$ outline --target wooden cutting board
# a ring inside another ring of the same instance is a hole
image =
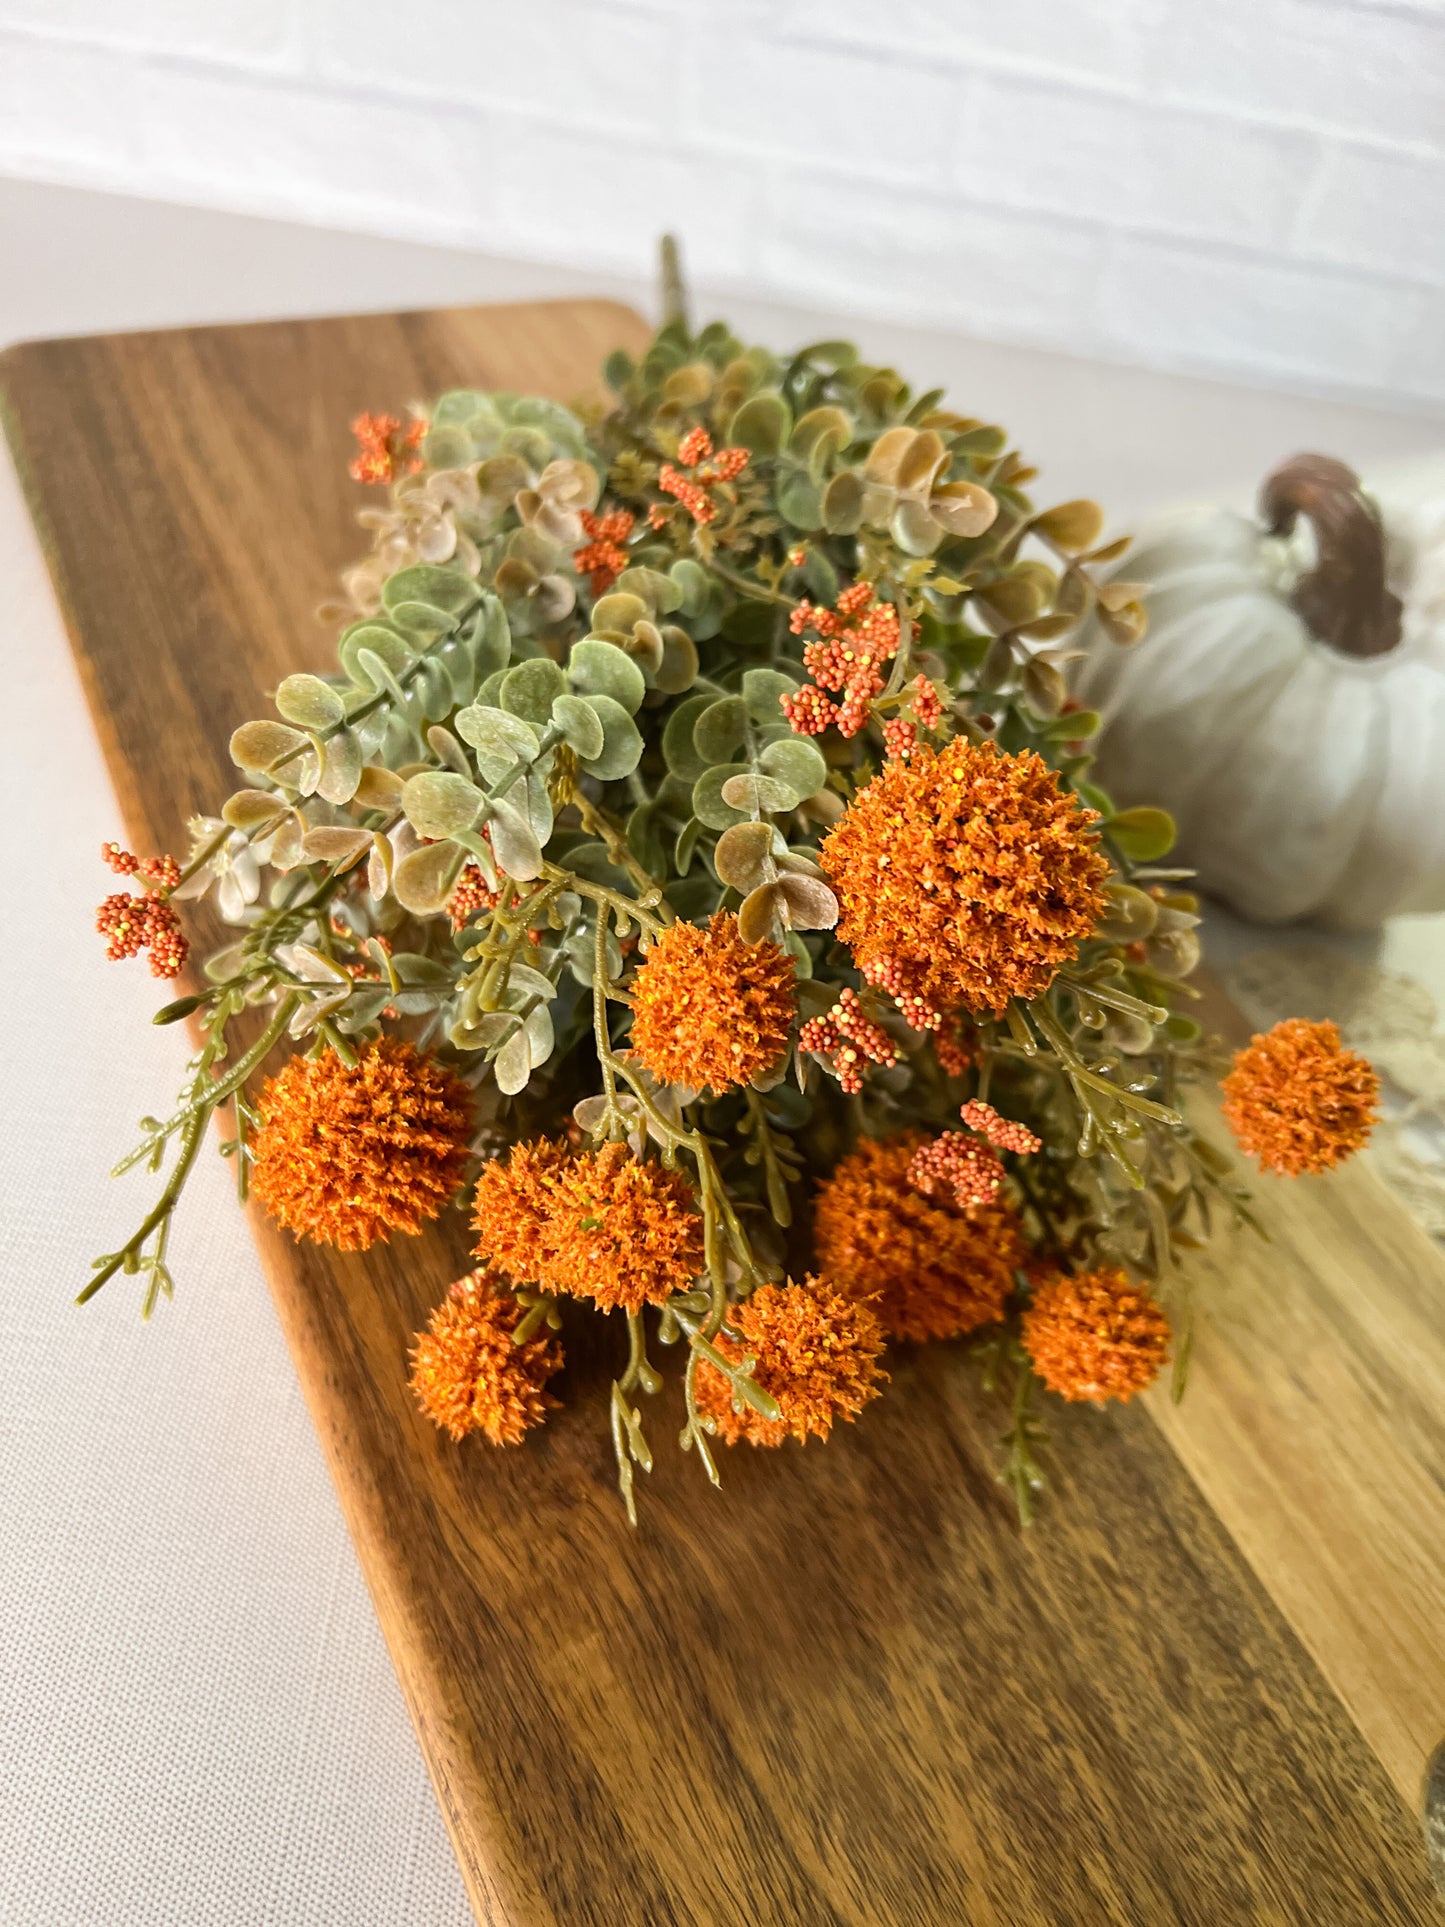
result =
[[[956,1347],[898,1357],[887,1397],[825,1448],[726,1454],[722,1492],[665,1449],[632,1535],[616,1501],[598,1358],[569,1366],[570,1405],[523,1451],[451,1446],[416,1415],[404,1386],[407,1338],[466,1258],[459,1230],[353,1257],[300,1246],[255,1220],[272,1289],[480,1920],[515,1927],[1035,1926],[1426,1922],[1435,1916],[1413,1807],[1426,1752],[1445,1729],[1445,1263],[1364,1168],[1333,1183],[1260,1188],[1273,1245],[1231,1240],[1200,1267],[1201,1331],[1185,1406],[1051,1413],[1057,1481],[1038,1528],[1022,1535],[993,1473],[1005,1414]],[[644,339],[640,318],[610,303],[578,302],[55,341],[13,348],[0,365],[9,431],[135,846],[163,850],[233,785],[225,739],[288,670],[326,665],[330,640],[309,614],[359,547],[346,465],[350,417],[464,385],[579,395],[610,347]]]

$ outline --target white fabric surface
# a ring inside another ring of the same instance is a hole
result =
[[[226,1165],[208,1148],[183,1203],[173,1248],[178,1295],[142,1327],[135,1281],[117,1276],[87,1308],[72,1306],[93,1255],[128,1238],[155,1195],[156,1180],[140,1172],[110,1183],[103,1173],[132,1143],[140,1115],[165,1109],[180,1083],[186,1038],[147,1022],[166,994],[140,960],[109,965],[91,920],[111,884],[97,851],[121,827],[64,633],[9,461],[0,454],[0,652],[6,695],[0,710],[0,809],[25,897],[11,899],[6,1008],[0,1049],[0,1924],[18,1927],[466,1927],[473,1919],[350,1542],[298,1389]]]

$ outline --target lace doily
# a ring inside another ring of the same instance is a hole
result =
[[[1282,946],[1251,952],[1221,972],[1226,986],[1249,1023],[1262,1030],[1289,1016],[1335,1021],[1345,1042],[1368,1057],[1382,1079],[1382,1116],[1365,1157],[1430,1235],[1445,1242],[1445,1040],[1431,993],[1411,979],[1332,952],[1299,946]]]

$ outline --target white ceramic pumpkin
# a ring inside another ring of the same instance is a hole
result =
[[[1303,454],[1276,469],[1262,489],[1259,521],[1223,510],[1196,511],[1145,533],[1128,558],[1127,573],[1147,583],[1148,632],[1134,648],[1121,648],[1094,625],[1077,691],[1104,718],[1096,780],[1119,804],[1156,803],[1170,810],[1179,825],[1179,860],[1196,868],[1203,888],[1249,918],[1272,923],[1309,919],[1343,929],[1372,929],[1392,913],[1445,911],[1445,496],[1390,511],[1390,532],[1351,470],[1328,457]]]

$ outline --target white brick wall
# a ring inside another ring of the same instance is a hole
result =
[[[693,275],[721,295],[743,289],[874,316],[931,322],[1106,357],[1261,379],[1445,413],[1445,0],[799,0],[123,0],[0,0],[0,171],[466,246],[591,269],[639,270],[664,224],[683,230]]]

